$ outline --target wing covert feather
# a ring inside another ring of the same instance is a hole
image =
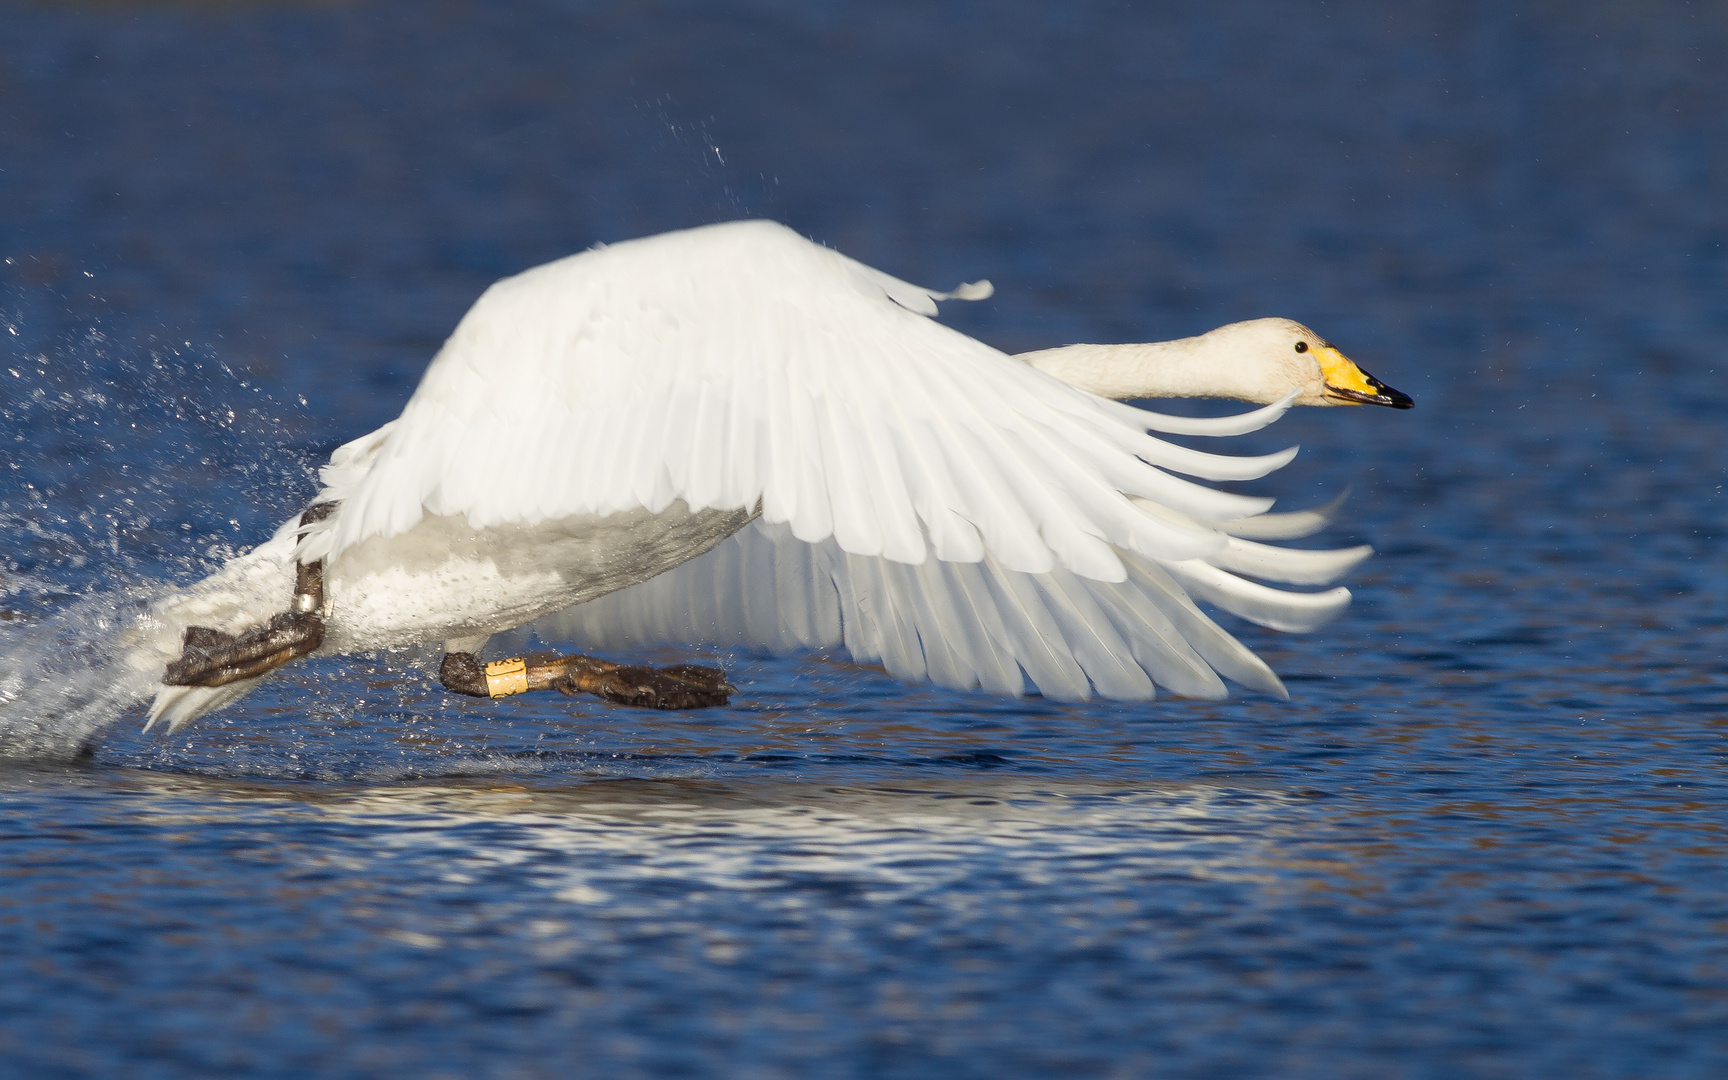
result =
[[[1216,456],[1162,443],[1118,407],[1073,389],[923,315],[942,294],[907,285],[766,222],[742,222],[614,245],[531,270],[492,286],[464,318],[431,366],[332,530],[330,557],[369,535],[403,533],[427,514],[463,514],[476,528],[645,507],[654,512],[681,498],[693,509],[755,506],[808,543],[834,538],[847,553],[918,565],[933,539],[940,557],[995,558],[1014,571],[1047,572],[1059,566],[1099,581],[1124,578],[1115,548],[1168,559],[1201,558],[1224,542],[1217,530],[1152,518],[1133,509],[1125,495],[1152,497],[1204,522],[1262,513],[1266,501],[1216,491],[1170,474],[1171,469],[1211,479],[1259,475],[1286,459]]]

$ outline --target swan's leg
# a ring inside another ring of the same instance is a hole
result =
[[[440,667],[440,681],[448,690],[476,697],[502,697],[534,690],[555,689],[570,696],[584,691],[619,704],[671,710],[700,708],[727,704],[732,688],[720,669],[690,665],[677,665],[663,668],[623,665],[585,656],[511,658],[483,665],[471,652],[447,652]]]
[[[296,564],[296,585],[290,611],[277,614],[265,625],[238,636],[198,625],[186,628],[181,657],[167,665],[162,681],[163,685],[215,687],[260,675],[317,649],[324,636],[322,560],[309,564]],[[300,524],[305,526],[325,518],[337,504],[327,502],[314,505],[302,514]]]

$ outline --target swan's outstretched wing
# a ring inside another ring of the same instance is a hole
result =
[[[1168,562],[1119,551],[1128,573],[1122,582],[1095,581],[1059,567],[1043,574],[1014,572],[989,556],[975,564],[929,560],[916,566],[846,553],[832,540],[806,545],[786,527],[758,521],[704,555],[661,576],[538,621],[530,628],[545,639],[591,649],[669,642],[764,648],[778,652],[843,646],[861,662],[880,662],[892,674],[960,689],[978,687],[999,693],[1024,693],[1027,679],[1046,697],[1075,700],[1094,693],[1117,699],[1150,699],[1155,684],[1187,697],[1223,698],[1221,675],[1247,687],[1286,697],[1282,683],[1262,661],[1202,613],[1193,596],[1261,624],[1288,630],[1312,630],[1349,602],[1347,589],[1297,594],[1243,580],[1223,566],[1272,580],[1325,585],[1370,553],[1364,546],[1335,552],[1293,551],[1232,539],[1211,558]]]
[[[876,560],[896,574],[1065,573],[1093,582],[1127,582],[1132,574],[1120,553],[1173,562],[1207,556],[1224,546],[1225,534],[1207,523],[1257,515],[1270,501],[1216,491],[1173,475],[1246,480],[1279,467],[1293,452],[1249,458],[1203,454],[1147,435],[1156,417],[1079,392],[925,316],[943,295],[906,284],[765,222],[743,222],[617,244],[537,268],[493,286],[464,318],[381,443],[329,529],[309,536],[301,558],[333,557],[367,536],[403,533],[427,514],[463,514],[477,528],[686,502],[692,509],[761,506],[763,519],[801,542]],[[1165,517],[1141,512],[1129,495],[1171,510]],[[1181,431],[1205,431],[1208,421],[1180,421]],[[1241,430],[1239,418],[1224,418],[1217,430]],[[1267,423],[1283,410],[1274,406],[1254,418]],[[980,296],[983,285],[953,295]]]

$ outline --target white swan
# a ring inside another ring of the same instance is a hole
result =
[[[1409,405],[1302,325],[1278,318],[1235,324],[1186,341],[1136,346],[1076,346],[1012,358],[932,320],[936,300],[990,296],[988,281],[943,294],[907,284],[764,221],[692,229],[594,249],[495,283],[474,305],[432,362],[400,417],[333,452],[312,510],[201,582],[160,601],[127,660],[156,690],[149,718],[178,726],[243,694],[287,658],[444,641],[446,686],[489,696],[550,686],[661,706],[722,701],[730,687],[712,669],[625,669],[584,659],[479,666],[473,658],[491,635],[529,624],[585,644],[653,640],[817,647],[840,645],[900,676],[1019,694],[1029,680],[1047,696],[1151,698],[1155,682],[1185,696],[1223,697],[1220,675],[1283,696],[1277,676],[1195,607],[1195,597],[1271,627],[1310,630],[1349,602],[1348,591],[1284,592],[1240,578],[1328,584],[1370,551],[1291,551],[1253,542],[1313,533],[1328,513],[1265,515],[1272,500],[1224,493],[1173,475],[1233,481],[1264,476],[1296,453],[1231,458],[1187,449],[1146,434],[1232,435],[1264,427],[1293,403]],[[1236,397],[1267,407],[1217,420],[1168,417],[1104,399],[1179,395]]]

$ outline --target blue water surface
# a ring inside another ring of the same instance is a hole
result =
[[[1728,9],[1718,4],[1175,1],[1157,4],[662,2],[0,3],[0,738],[14,758],[0,767],[0,1075],[27,1077],[1714,1077],[1728,1070],[1728,155]],[[419,652],[307,662],[177,736],[140,733],[140,706],[104,714],[81,761],[30,756],[75,726],[55,689],[99,668],[101,644],[154,589],[196,579],[304,505],[328,450],[396,415],[445,333],[489,281],[599,242],[742,216],[769,216],[897,276],[938,287],[989,276],[997,295],[942,318],[1004,349],[1179,336],[1269,313],[1309,322],[1418,408],[1298,411],[1238,448],[1304,447],[1296,465],[1250,487],[1299,508],[1352,492],[1329,542],[1375,544],[1344,617],[1307,637],[1227,623],[1287,679],[1293,699],[1064,704],[908,686],[838,655],[718,655],[742,690],[729,708],[664,716],[553,696],[475,703],[442,693]]]

